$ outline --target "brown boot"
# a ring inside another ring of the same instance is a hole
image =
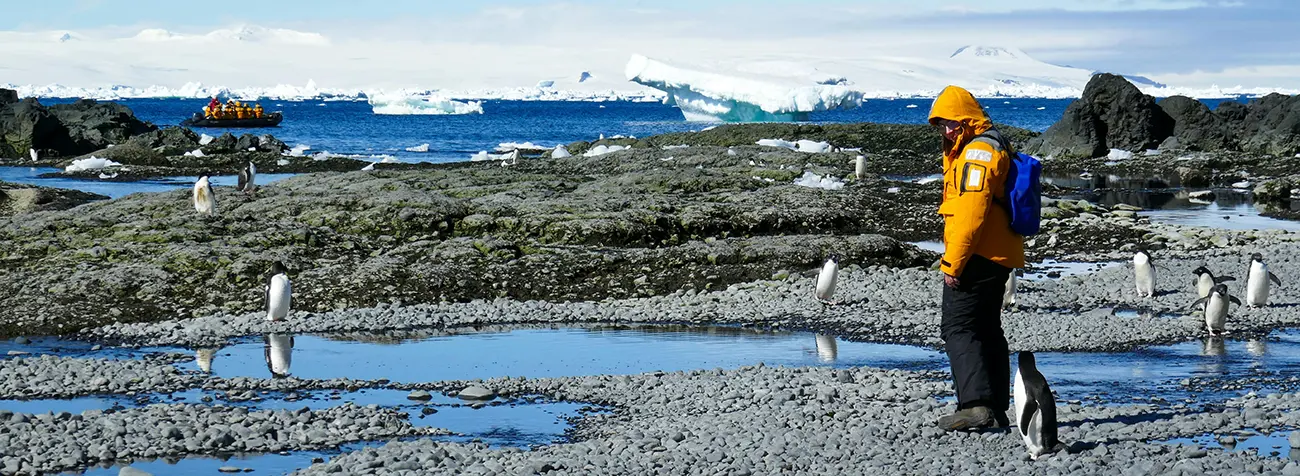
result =
[[[994,418],[993,413],[988,407],[982,406],[978,406],[961,410],[953,414],[939,418],[938,422],[938,426],[943,429],[949,431],[960,431],[978,429],[988,427],[994,424]]]

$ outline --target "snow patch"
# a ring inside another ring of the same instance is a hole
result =
[[[461,102],[435,95],[427,96],[385,95],[377,95],[369,98],[367,102],[371,105],[373,114],[390,115],[441,115],[484,114],[482,103],[477,101]]]
[[[593,157],[630,149],[631,149],[631,146],[610,145],[611,146],[601,145],[597,145],[583,154],[584,157]]]
[[[182,155],[193,157],[204,157],[206,154],[200,149],[194,149],[196,150],[186,152]]]
[[[630,81],[662,91],[667,94],[663,103],[678,106],[687,121],[722,122],[784,121],[807,121],[809,112],[858,107],[862,101],[862,93],[841,85],[818,84],[813,78],[794,78],[772,75],[711,73],[673,66],[641,55],[633,55],[625,67],[625,74]]]
[[[572,157],[571,153],[567,149],[564,145],[557,145],[552,153],[551,158],[555,159],[559,159]]]
[[[305,154],[305,152],[311,150],[311,147],[303,144],[293,146],[289,151],[283,153],[283,155],[297,157],[303,157]]]
[[[216,139],[212,136],[206,134],[202,134],[200,138],[199,143],[201,145],[207,145]]]
[[[64,169],[68,172],[74,172],[100,169],[117,166],[123,165],[108,159],[91,156],[91,157],[74,161]]]
[[[764,139],[758,141],[757,145],[764,146],[785,148],[796,151],[808,153],[824,153],[834,151],[834,148],[827,142],[819,142],[808,140],[801,140],[794,142],[778,139]]]
[[[816,174],[810,171],[805,171],[802,177],[793,182],[796,185],[813,188],[819,188],[827,190],[839,190],[844,187],[844,183],[832,176],[828,175],[824,177]]]
[[[1115,161],[1121,161],[1130,159],[1135,155],[1131,152],[1119,149],[1111,149],[1106,157],[1108,160]]]
[[[430,148],[430,143],[425,143],[417,146],[409,147],[404,149],[408,152],[415,152],[422,153],[429,152]]]

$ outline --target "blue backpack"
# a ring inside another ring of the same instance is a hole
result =
[[[1041,163],[1031,155],[1015,152],[995,129],[977,137],[976,140],[986,139],[998,148],[1009,153],[1011,160],[1005,186],[1008,196],[1008,202],[996,198],[993,199],[1009,211],[1011,229],[1022,236],[1031,236],[1040,232],[1041,212],[1041,187],[1040,183]]]

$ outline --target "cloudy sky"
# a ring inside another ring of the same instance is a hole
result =
[[[1289,0],[930,0],[926,1],[840,0],[570,0],[566,2],[515,0],[444,1],[390,0],[367,2],[320,0],[224,0],[220,2],[178,2],[174,0],[48,0],[10,3],[0,20],[0,33],[68,31],[89,38],[130,37],[147,27],[196,34],[243,24],[320,33],[334,44],[367,44],[374,50],[435,43],[443,56],[458,51],[487,62],[496,60],[489,52],[515,47],[528,49],[530,56],[589,54],[603,58],[623,58],[635,52],[671,57],[678,54],[744,55],[761,60],[765,50],[780,51],[785,55],[851,57],[860,52],[865,56],[941,56],[969,43],[1019,48],[1039,60],[1087,69],[1146,75],[1201,84],[1255,77],[1293,87],[1300,84],[1300,42],[1293,29],[1300,14],[1300,2]]]

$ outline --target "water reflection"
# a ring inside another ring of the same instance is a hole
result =
[[[267,367],[273,378],[283,378],[289,376],[291,364],[291,355],[294,344],[294,336],[285,334],[271,334],[265,335],[264,340],[265,358]]]
[[[1262,339],[1249,339],[1246,345],[1246,349],[1249,354],[1255,357],[1264,357],[1268,351],[1268,347],[1266,341]]]
[[[1202,356],[1224,356],[1226,353],[1226,346],[1223,338],[1219,336],[1211,336],[1205,338],[1202,343]]]
[[[820,361],[826,363],[832,363],[836,361],[838,353],[837,341],[833,335],[817,334],[815,338],[817,354]]]
[[[218,349],[211,349],[205,348],[196,350],[196,362],[200,371],[204,373],[212,373],[212,363]]]

